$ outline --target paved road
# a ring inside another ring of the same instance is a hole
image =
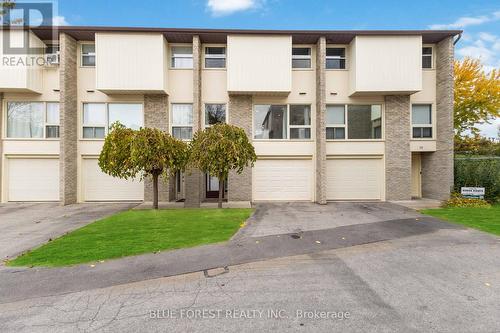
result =
[[[201,272],[52,296],[30,298],[25,300],[0,304],[0,332],[62,332],[85,331],[122,332],[259,332],[272,331],[319,332],[499,332],[500,325],[500,238],[469,229],[448,228],[418,235],[362,245],[269,260],[229,267],[229,273],[207,278]],[[297,318],[297,311],[330,311],[329,319]],[[193,310],[210,310],[215,319],[189,319],[184,316],[194,314]],[[283,315],[280,319],[268,318],[269,309]],[[184,318],[168,319],[168,310]],[[151,310],[157,317],[158,309],[163,319],[151,319]],[[243,310],[251,310],[246,314],[257,318],[241,318]],[[333,312],[338,317],[343,316],[347,319],[333,319]]]

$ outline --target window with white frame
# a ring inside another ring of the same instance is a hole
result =
[[[191,46],[173,46],[171,49],[171,67],[179,69],[189,69],[193,68],[193,50]]]
[[[311,139],[311,109],[310,105],[289,105],[289,121],[290,139]]]
[[[206,47],[205,50],[205,68],[225,68],[226,66],[226,48],[224,47]]]
[[[212,125],[220,123],[225,123],[226,121],[226,105],[224,104],[205,104],[205,127],[209,127]]]
[[[95,44],[81,44],[81,63],[82,67],[94,67],[96,63],[96,61]]]
[[[254,105],[254,139],[287,139],[287,135],[288,131],[287,126],[287,105]]]
[[[192,104],[172,104],[172,135],[177,138],[183,140],[191,140],[193,135],[193,111]]]
[[[299,47],[295,47],[293,48],[292,49],[292,68],[306,69],[311,68],[311,48]]]
[[[328,105],[326,111],[326,140],[337,140],[346,138],[346,121],[345,123],[346,115],[346,109],[345,105]]]
[[[412,104],[412,138],[432,138],[432,104]]]
[[[83,108],[83,131],[82,135],[84,139],[103,139],[105,136],[109,128],[113,123],[118,122],[126,127],[134,129],[138,129],[143,126],[143,108],[142,104],[136,103],[84,103]]]
[[[36,138],[59,138],[59,103],[31,102],[7,102],[7,138],[23,138],[27,139]]]
[[[327,106],[326,121],[326,136],[327,140],[357,139],[359,140],[382,139],[382,109],[381,105],[331,105]]]
[[[326,69],[345,69],[346,67],[346,49],[344,48],[326,48]]]
[[[427,69],[431,69],[432,67],[432,61],[433,63],[432,56],[433,56],[432,47],[423,47],[422,50],[422,68]]]

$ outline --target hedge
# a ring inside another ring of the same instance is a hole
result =
[[[457,157],[454,162],[454,184],[456,192],[460,193],[461,187],[485,187],[485,199],[491,202],[500,202],[500,157]]]

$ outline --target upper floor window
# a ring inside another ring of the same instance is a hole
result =
[[[226,105],[224,104],[205,104],[205,127],[208,127],[215,124],[220,123],[225,123],[226,121]]]
[[[292,68],[311,68],[311,48],[292,48]]]
[[[95,44],[82,44],[81,47],[81,63],[83,67],[94,67],[96,63],[96,61]]]
[[[45,49],[46,62],[50,65],[55,65],[59,64],[60,56],[60,48],[58,44],[47,44],[46,48]]]
[[[29,102],[7,102],[7,138],[59,138],[59,103]]]
[[[345,69],[346,67],[346,49],[344,48],[327,48],[326,51],[326,69]]]
[[[327,107],[326,121],[327,125],[326,132],[326,138],[329,140],[344,139],[360,139],[365,140],[382,138],[382,112],[381,105],[332,105]]]
[[[412,107],[412,138],[432,138],[432,108],[431,104],[413,104]]]
[[[177,138],[183,140],[188,140],[192,139],[193,133],[193,111],[192,104],[172,104],[172,135]]]
[[[193,68],[193,51],[192,47],[188,46],[176,46],[171,48],[171,68],[182,68],[189,69]]]
[[[309,105],[280,105],[255,105],[254,110],[254,139],[311,139],[311,109]]]
[[[423,47],[422,50],[422,68],[424,68],[428,69],[432,68],[432,47]]]
[[[226,48],[224,47],[206,47],[205,50],[205,68],[225,68],[226,66]]]
[[[129,128],[138,129],[143,126],[143,109],[142,104],[132,103],[84,103],[83,108],[83,138],[88,139],[103,139],[105,136],[108,129],[113,123],[118,122]]]

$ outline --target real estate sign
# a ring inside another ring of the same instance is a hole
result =
[[[483,187],[461,187],[461,193],[464,197],[469,198],[477,198],[484,199],[485,192],[485,188]]]

